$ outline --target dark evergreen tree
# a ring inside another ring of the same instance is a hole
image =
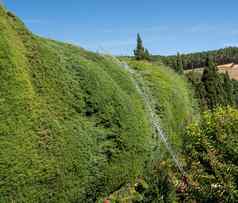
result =
[[[215,65],[216,71],[216,83],[217,99],[217,105],[224,106],[229,105],[227,104],[227,100],[226,97],[227,99],[226,93],[224,89],[224,77],[222,77],[222,75],[218,73],[218,69]]]
[[[144,58],[145,52],[145,48],[143,46],[143,42],[141,38],[139,32],[137,35],[137,46],[135,50],[134,49],[134,53],[136,60],[143,60]]]
[[[226,72],[223,77],[224,77],[224,81],[223,85],[225,93],[226,105],[234,105],[235,102],[233,86],[232,82],[229,76],[227,70]]]
[[[182,58],[179,52],[178,51],[177,56],[175,70],[177,73],[182,74],[183,72],[183,63]]]
[[[218,73],[217,69],[215,65],[212,61],[211,57],[208,57],[207,60],[206,64],[207,64],[204,70],[201,80],[203,84],[205,91],[205,97],[207,104],[208,108],[211,109],[219,105],[223,105],[224,103],[224,91],[221,80]]]
[[[205,65],[206,67],[203,72],[202,76],[199,75],[202,74],[196,71],[192,71],[186,74],[187,78],[194,88],[196,98],[198,98],[199,103],[202,110],[204,110],[208,108],[211,109],[219,105],[221,106],[225,106],[229,105],[234,106],[234,105],[238,106],[238,81],[234,80],[231,80],[227,71],[225,74],[221,73],[218,73],[218,69],[217,68],[214,64],[211,59],[207,58]]]
[[[233,79],[232,82],[233,88],[233,92],[234,102],[237,107],[238,105],[238,81]]]
[[[142,39],[141,38],[139,32],[137,35],[137,45],[135,51],[134,49],[134,53],[136,60],[150,60],[150,55],[148,50],[144,48]]]
[[[202,110],[206,110],[207,108],[207,102],[205,96],[206,98],[206,93],[203,83],[201,81],[201,77],[199,73],[194,71],[192,71],[186,74],[186,75],[188,79],[188,80],[194,88],[194,95],[195,97],[198,101],[199,105]]]
[[[145,49],[145,59],[149,61],[151,60],[151,56],[148,50],[149,49]]]

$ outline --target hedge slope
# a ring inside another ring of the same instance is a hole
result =
[[[72,45],[41,38],[29,32],[17,17],[0,6],[0,150],[0,202],[93,202],[100,197],[105,196],[142,174],[146,161],[150,160],[152,137],[152,131],[143,101],[132,82],[131,76],[109,57],[104,57]],[[176,117],[174,125],[185,122],[188,111],[185,111],[186,116]],[[166,75],[159,79],[167,84],[166,77],[177,77],[172,71],[170,76]],[[177,97],[187,102],[190,95],[183,95],[187,98]],[[177,111],[171,111],[171,116],[176,116]],[[169,87],[168,92],[175,91]],[[181,93],[184,89],[177,88]],[[178,105],[183,105],[182,100]]]

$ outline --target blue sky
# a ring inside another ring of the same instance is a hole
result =
[[[94,51],[100,51],[109,52],[116,55],[132,54],[133,49],[135,46],[135,40],[137,32],[141,34],[145,47],[149,49],[151,53],[167,55],[174,54],[179,51],[183,53],[220,48],[227,46],[238,46],[238,0],[34,0],[4,0],[6,7],[18,15],[33,32],[42,36],[72,43]]]

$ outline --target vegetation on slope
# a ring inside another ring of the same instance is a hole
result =
[[[192,120],[191,112],[196,112],[196,106],[195,102],[192,98],[193,95],[189,89],[190,88],[184,77],[175,74],[174,71],[162,65],[153,64],[145,61],[143,62],[129,61],[130,66],[136,70],[141,75],[145,82],[145,84],[149,89],[150,93],[153,97],[155,105],[155,109],[157,113],[161,119],[163,128],[168,136],[171,142],[176,145],[181,147],[180,142],[181,138],[180,136],[184,133],[183,129],[187,122]]]
[[[95,201],[98,194],[110,192],[141,173],[150,148],[151,136],[150,127],[143,109],[143,104],[140,98],[126,73],[115,64],[100,57],[75,47],[38,38],[30,34],[23,26],[19,20],[1,9],[0,27],[1,49],[1,143],[1,184],[0,188],[2,201],[8,202],[15,200],[25,202],[54,202]]]
[[[238,122],[238,110],[228,107],[226,108],[218,108],[210,112],[204,112],[200,123],[196,122],[192,124],[188,127],[184,141],[184,156],[186,156],[187,164],[187,171],[189,171],[190,188],[188,192],[184,197],[186,202],[231,202],[229,203],[237,202],[238,196],[238,184],[237,180],[238,174],[238,166],[237,162],[238,152],[238,145],[237,141],[238,129],[237,130]]]
[[[0,149],[0,202],[94,202],[100,197],[106,196],[129,182],[134,180],[145,173],[145,166],[151,159],[152,130],[144,104],[133,83],[129,74],[110,58],[101,56],[71,45],[41,38],[30,33],[19,19],[12,14],[0,7]],[[170,136],[173,143],[179,140],[179,135],[183,128],[182,124],[186,122],[192,111],[189,92],[184,81],[171,71],[151,64],[136,62],[131,62],[133,66],[141,72],[151,88],[152,93],[158,103],[157,111],[163,122],[163,126]]]
[[[227,75],[218,75],[212,63],[208,64],[203,76],[192,77],[192,83],[198,85],[195,92],[201,105],[213,109],[202,113],[201,121],[195,121],[185,128],[193,119],[196,108],[193,96],[184,76],[178,75],[172,70],[160,64],[128,59],[127,64],[136,71],[137,75],[131,75],[112,57],[99,55],[71,45],[41,38],[29,32],[18,18],[0,7],[0,163],[0,202],[96,202],[108,197],[114,201],[125,202],[236,202],[238,197],[237,135],[238,111],[232,107],[215,108],[220,105],[233,105],[237,100],[237,82],[231,81]],[[138,80],[137,76],[142,78],[150,96],[154,102],[154,109],[161,120],[161,124],[176,155],[184,167],[189,181],[189,187],[180,192],[179,187],[180,174],[161,140],[155,139],[147,108],[133,81]],[[176,62],[177,66],[181,66],[182,56],[178,55]],[[210,106],[208,102],[216,102]]]
[[[209,111],[203,112],[200,120],[195,121],[186,128],[186,131],[183,137],[183,152],[184,168],[186,172],[186,178],[188,181],[188,185],[184,185],[184,181],[177,182],[175,177],[179,175],[171,166],[166,159],[158,162],[154,162],[153,166],[142,180],[138,181],[137,185],[129,187],[127,191],[121,191],[111,198],[117,202],[140,202],[151,202],[155,203],[160,202],[192,202],[194,203],[207,202],[211,203],[222,202],[236,203],[238,198],[238,185],[237,181],[238,173],[237,155],[238,149],[237,137],[238,133],[237,127],[238,123],[238,110],[230,107],[220,107]]]
[[[185,160],[181,158],[180,154],[183,152],[182,147],[185,127],[195,116],[191,114],[196,112],[196,103],[193,99],[186,80],[180,76],[175,74],[174,71],[162,65],[152,64],[146,61],[141,61],[127,60],[128,64],[138,73],[134,76],[134,80],[140,81],[143,78],[144,83],[139,85],[143,85],[147,87],[147,93],[150,94],[155,105],[155,110],[158,116],[160,117],[162,126],[168,138],[169,143],[172,145],[173,152],[181,164],[185,164]],[[172,202],[177,201],[176,192],[176,187],[180,180],[182,174],[178,170],[163,142],[159,139],[156,144],[157,148],[153,153],[152,159],[145,168],[143,175],[130,184],[125,186],[108,197],[113,202],[126,202],[130,203],[135,202]]]

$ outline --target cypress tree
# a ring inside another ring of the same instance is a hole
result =
[[[224,80],[222,76],[222,75],[217,72],[216,80],[216,84],[217,98],[217,104],[219,105],[223,105],[221,106],[227,105],[227,102],[226,99],[227,101],[226,97],[227,99],[226,93],[224,89]]]
[[[224,75],[224,81],[223,85],[225,94],[226,104],[227,105],[234,105],[235,101],[234,103],[235,100],[234,95],[234,91],[232,82],[227,71],[226,72]]]
[[[148,49],[145,49],[143,45],[143,42],[141,38],[139,32],[137,35],[137,45],[135,51],[134,49],[134,53],[136,60],[150,60],[150,55]]]
[[[177,54],[176,62],[176,66],[175,71],[180,74],[183,74],[183,63],[182,58],[179,52]]]
[[[195,89],[197,91],[195,91],[197,98],[201,99],[199,100],[199,104],[202,110],[206,110],[208,106],[206,98],[206,91],[202,82],[200,82],[196,84]]]
[[[238,81],[233,79],[231,80],[233,87],[233,92],[234,102],[237,107],[238,107]]]
[[[149,61],[151,60],[151,56],[148,50],[149,49],[145,49],[145,59]]]
[[[224,103],[224,99],[223,101],[224,95],[224,90],[218,73],[217,68],[213,62],[212,61],[210,57],[207,57],[206,66],[203,72],[203,74],[201,80],[203,84],[205,91],[205,97],[208,108],[211,109],[221,104],[222,106]]]

